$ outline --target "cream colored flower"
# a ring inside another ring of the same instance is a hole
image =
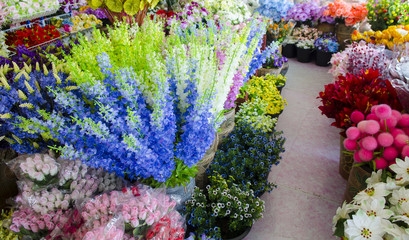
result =
[[[385,199],[383,198],[391,193],[386,188],[386,183],[381,182],[372,185],[361,191],[355,196],[353,202],[359,205],[361,205],[362,204],[364,200],[372,200],[376,199],[380,200]]]
[[[404,202],[408,202],[409,200],[409,190],[404,188],[405,187],[402,187],[398,190],[394,190],[390,199],[389,198],[389,202],[393,205],[396,205],[401,204]]]
[[[358,211],[352,218],[347,220],[345,226],[345,233],[349,240],[383,240],[383,235],[385,234],[384,227],[381,222],[381,217],[369,216],[364,212],[362,210],[358,210]]]
[[[379,199],[375,199],[371,200],[364,200],[361,206],[361,209],[369,216],[374,215],[372,216],[380,217],[384,219],[388,219],[394,214],[393,211],[389,210],[390,209],[385,209],[385,199],[377,200]]]
[[[390,169],[396,173],[396,181],[401,185],[405,185],[409,183],[409,159],[407,156],[404,161],[400,159],[396,159],[396,164],[391,165],[390,168]]]

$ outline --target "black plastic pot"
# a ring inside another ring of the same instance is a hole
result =
[[[330,61],[332,56],[332,53],[323,51],[321,50],[317,50],[316,55],[316,57],[315,62],[317,66],[328,66],[330,65]]]
[[[246,228],[244,232],[243,232],[239,235],[235,237],[231,238],[223,238],[223,235],[222,238],[224,240],[241,240],[245,238],[250,232],[251,231],[251,227],[247,227],[249,228]]]
[[[277,89],[280,93],[281,95],[282,90],[285,86],[285,83],[284,85],[278,86],[277,85]]]
[[[307,63],[312,61],[312,55],[313,51],[312,49],[308,49],[300,48],[297,47],[297,59],[298,61],[303,63]]]
[[[296,45],[294,44],[287,44],[282,46],[282,54],[284,57],[291,58],[295,58],[297,55]]]

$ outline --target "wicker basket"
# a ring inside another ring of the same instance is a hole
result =
[[[343,136],[341,136],[340,141],[340,153],[339,170],[339,174],[346,180],[348,180],[349,176],[353,163],[354,162],[353,155],[346,150],[343,143],[345,139]]]
[[[220,127],[217,133],[216,133],[218,136],[218,145],[219,147],[223,140],[223,139],[229,135],[234,129],[235,125],[235,109],[232,109],[224,114],[225,120],[220,126]]]
[[[218,147],[218,142],[219,142],[218,138],[218,134],[216,132],[215,137],[215,138],[212,144],[206,152],[204,156],[201,161],[197,164],[198,172],[195,179],[196,185],[197,186],[203,189],[207,182],[207,178],[206,171],[209,166],[213,160]]]

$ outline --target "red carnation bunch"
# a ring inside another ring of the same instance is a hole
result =
[[[61,35],[59,31],[54,27],[56,26],[49,25],[42,27],[38,25],[35,25],[31,28],[27,28],[21,29],[11,33],[8,33],[6,37],[6,43],[8,46],[15,47],[22,45],[26,46],[27,48],[41,44],[52,40],[60,37]]]
[[[323,112],[321,113],[329,118],[333,118],[336,120],[330,125],[343,129],[342,135],[347,128],[355,125],[351,119],[352,112],[359,111],[365,115],[370,113],[372,106],[380,104],[387,104],[393,108],[400,111],[402,107],[397,97],[397,93],[391,84],[389,80],[382,79],[378,70],[369,69],[358,74],[347,73],[346,76],[340,76],[336,82],[325,86],[325,90],[320,93],[318,98],[321,99],[322,105],[318,108]]]

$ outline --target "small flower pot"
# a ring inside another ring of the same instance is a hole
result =
[[[317,66],[323,66],[325,67],[330,65],[330,61],[332,56],[332,53],[323,51],[321,50],[317,50],[316,55],[316,57],[315,62]]]
[[[295,58],[297,56],[297,52],[296,45],[294,44],[285,44],[287,45],[283,45],[282,50],[282,54],[284,57],[291,58]]]
[[[307,63],[312,61],[312,55],[313,51],[312,49],[308,49],[300,48],[297,47],[297,59],[298,61],[303,63]]]
[[[251,227],[248,227],[241,231],[230,232],[229,229],[229,219],[225,218],[221,218],[223,219],[217,219],[216,221],[216,225],[220,228],[221,232],[221,238],[224,240],[241,240],[245,238],[249,233],[251,231]]]
[[[222,235],[222,239],[225,240],[241,240],[245,238],[250,232],[251,231],[251,227],[249,227],[245,229],[244,232],[243,232],[239,235],[235,237],[229,237],[231,236],[223,237]]]

